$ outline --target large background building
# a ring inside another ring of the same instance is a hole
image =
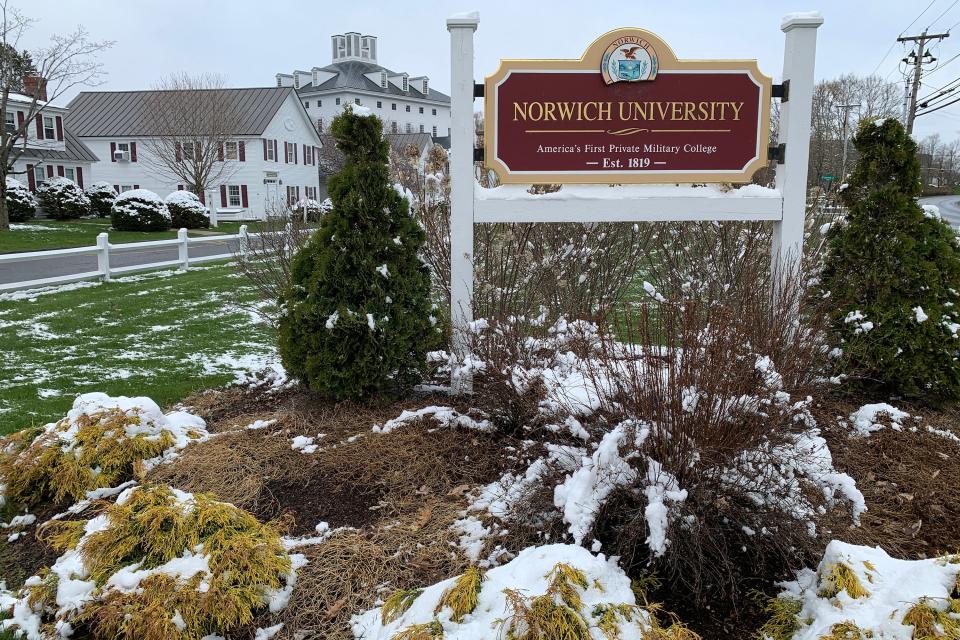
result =
[[[353,32],[332,36],[332,64],[322,67],[314,67],[309,71],[297,70],[290,74],[280,73],[276,75],[277,87],[293,87],[320,133],[327,132],[333,118],[348,104],[357,104],[368,108],[384,121],[386,133],[426,133],[435,138],[444,138],[450,134],[450,97],[432,89],[427,76],[412,76],[405,72],[395,72],[378,64],[377,37]]]

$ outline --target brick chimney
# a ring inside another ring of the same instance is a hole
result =
[[[27,75],[23,77],[24,93],[32,98],[35,94],[38,100],[45,102],[47,101],[47,80],[42,77],[34,75]]]

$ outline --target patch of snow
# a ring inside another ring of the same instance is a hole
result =
[[[909,414],[887,403],[876,403],[862,406],[851,414],[849,418],[856,433],[861,436],[866,436],[873,432],[886,428],[882,418],[887,417],[890,423],[889,428],[899,432],[902,428],[903,421],[909,418]]]

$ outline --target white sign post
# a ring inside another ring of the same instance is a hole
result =
[[[662,186],[625,187],[618,192],[605,185],[566,185],[564,198],[530,196],[522,185],[509,185],[485,190],[476,183],[474,165],[474,34],[479,24],[479,14],[471,13],[448,18],[447,27],[451,37],[451,142],[450,165],[451,193],[451,289],[450,316],[453,328],[453,354],[460,363],[469,355],[469,325],[473,320],[472,298],[473,290],[474,224],[505,222],[716,221],[774,221],[772,255],[780,278],[789,278],[802,254],[806,198],[806,188],[817,29],[824,21],[818,14],[791,14],[780,25],[786,37],[782,82],[787,93],[780,110],[780,143],[785,145],[784,160],[777,168],[775,190],[752,190],[743,194],[720,194],[717,190]],[[453,393],[471,392],[473,383],[469,375],[452,376]]]

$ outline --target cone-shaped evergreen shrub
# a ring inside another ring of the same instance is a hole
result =
[[[860,388],[935,402],[960,398],[960,364],[957,360],[960,324],[960,246],[953,230],[931,211],[923,209],[916,201],[921,189],[919,163],[914,142],[896,119],[863,122],[853,142],[860,156],[843,196],[849,211],[846,221],[831,228],[822,278],[822,288],[833,302],[833,342],[840,350],[832,352],[838,371],[850,375],[849,381]]]
[[[307,386],[333,399],[360,398],[402,391],[418,380],[430,339],[436,331],[432,326],[429,271],[417,256],[426,236],[410,214],[407,201],[390,185],[388,169],[388,142],[383,138],[381,119],[347,110],[333,121],[332,134],[346,159],[343,169],[329,180],[329,192],[334,207],[323,219],[320,228],[293,261],[291,284],[280,303],[283,314],[279,323],[279,348],[285,368]]]

